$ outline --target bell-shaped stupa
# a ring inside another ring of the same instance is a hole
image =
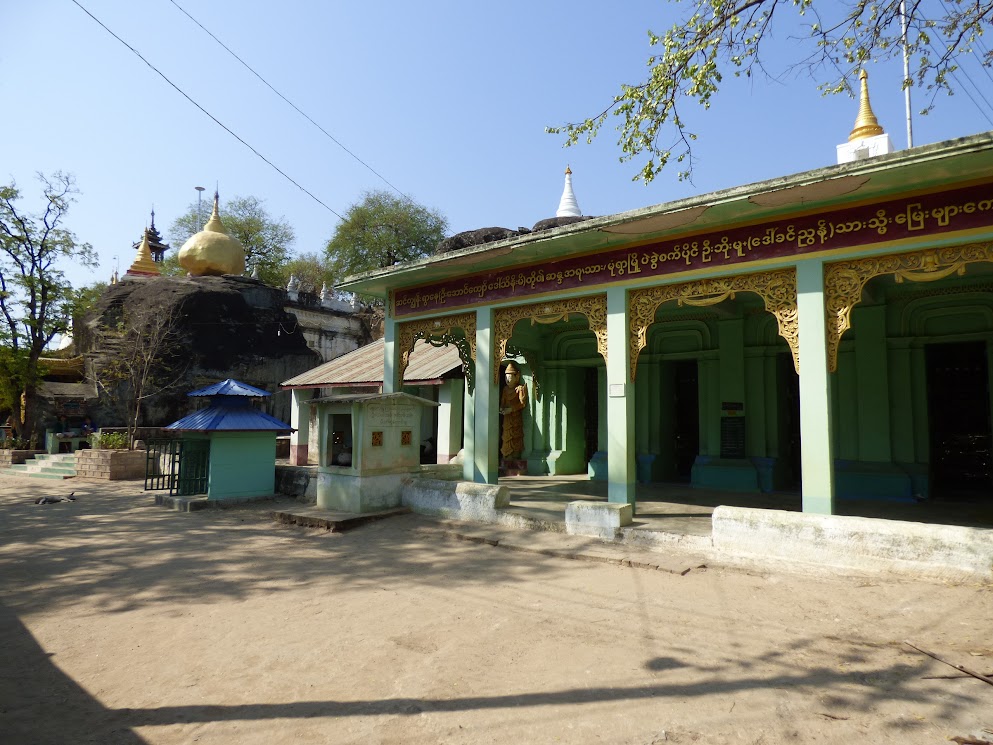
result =
[[[212,214],[203,229],[189,238],[181,248],[178,256],[180,265],[192,276],[215,275],[241,275],[245,269],[245,251],[240,241],[230,235],[224,226],[219,215],[219,194],[215,191]]]

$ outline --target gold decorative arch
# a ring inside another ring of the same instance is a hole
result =
[[[824,278],[827,315],[827,341],[828,365],[831,372],[836,371],[838,350],[842,336],[851,326],[850,314],[853,307],[860,302],[865,285],[874,277],[890,274],[895,275],[895,281],[927,282],[939,280],[954,274],[964,275],[966,263],[993,262],[993,243],[975,243],[958,246],[935,248],[912,252],[851,260],[826,265]]]
[[[418,339],[423,339],[434,345],[453,344],[458,348],[469,393],[473,392],[476,351],[476,313],[465,313],[456,315],[398,323],[398,342],[400,350],[399,380],[402,380],[415,344]],[[462,330],[463,336],[456,335],[455,330]]]
[[[496,352],[494,359],[494,383],[499,384],[500,364],[506,354],[508,343],[512,335],[514,327],[520,320],[529,319],[532,324],[549,324],[568,319],[571,314],[585,315],[591,331],[596,335],[598,351],[606,362],[607,356],[607,299],[605,294],[594,295],[498,309],[494,310],[494,329]]]
[[[779,333],[787,342],[792,352],[795,369],[799,371],[798,324],[796,273],[794,268],[752,274],[738,275],[632,290],[629,297],[630,357],[630,380],[635,382],[637,363],[640,352],[647,344],[647,333],[661,304],[675,300],[679,305],[702,306],[714,305],[728,299],[733,299],[739,292],[753,292],[762,297],[767,311],[777,318]]]

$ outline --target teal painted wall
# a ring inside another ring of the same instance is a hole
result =
[[[208,490],[208,499],[224,499],[273,495],[275,486],[275,463],[276,437],[275,433],[212,433],[210,440],[210,468]]]

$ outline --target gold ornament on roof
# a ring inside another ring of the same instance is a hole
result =
[[[884,134],[884,130],[878,121],[871,107],[868,90],[867,81],[868,75],[864,68],[860,73],[860,105],[854,127],[849,136],[848,142]]]
[[[202,230],[189,238],[179,251],[179,263],[192,276],[210,275],[215,276],[228,274],[239,275],[245,272],[245,250],[241,243],[229,233],[222,223],[219,213],[219,194],[215,191],[212,215]]]

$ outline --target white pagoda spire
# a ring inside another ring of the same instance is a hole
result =
[[[556,217],[578,217],[582,216],[582,212],[579,207],[572,188],[572,170],[567,166],[565,173],[565,181],[564,188],[556,214]]]

